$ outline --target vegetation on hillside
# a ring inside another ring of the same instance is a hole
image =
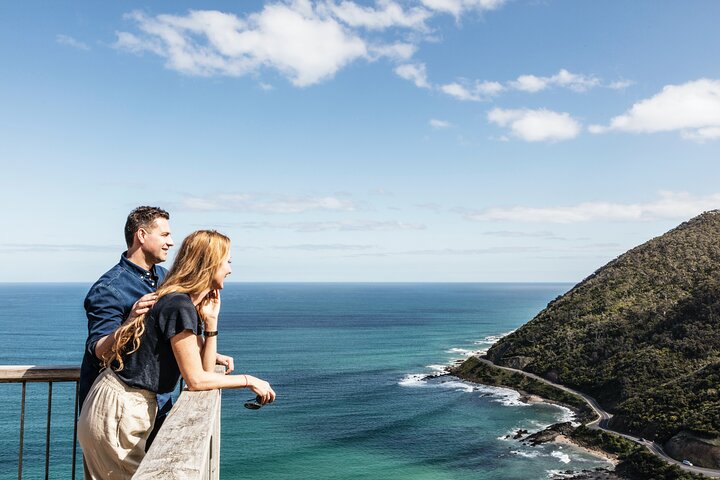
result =
[[[720,212],[712,211],[697,217],[617,258],[552,302],[525,326],[504,338],[490,349],[488,356],[494,363],[519,368],[588,393],[615,415],[611,426],[661,441],[666,440],[682,429],[712,436],[720,436],[720,254]]]

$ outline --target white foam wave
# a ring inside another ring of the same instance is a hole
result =
[[[559,413],[558,422],[571,422],[576,419],[575,418],[575,413],[570,409],[566,407],[558,405],[554,405],[562,411]]]
[[[427,367],[435,373],[446,373],[448,368],[447,365],[428,365]]]
[[[450,380],[437,383],[437,387],[438,386],[445,389],[452,389],[456,391],[461,391],[466,393],[470,393],[476,390],[475,386],[466,382],[461,381],[457,380]]]
[[[558,450],[551,452],[552,457],[558,458],[559,461],[563,463],[570,463],[571,460],[568,454],[566,454]]]
[[[398,383],[398,385],[406,387],[422,387],[427,385],[426,379],[427,375],[423,374],[408,374],[403,377]]]
[[[464,356],[469,356],[475,354],[475,350],[472,350],[460,348],[452,348],[448,350],[447,349],[447,353],[460,354]]]
[[[518,450],[514,450],[509,453],[513,454],[527,458],[535,458],[541,455],[540,452],[534,451],[529,452],[527,451]]]
[[[501,339],[506,336],[514,332],[516,330],[512,330],[501,334],[487,336],[480,340],[474,342],[475,344],[480,345],[492,345],[496,343]]]
[[[499,387],[485,387],[493,397],[491,400],[504,406],[513,407],[527,407],[528,404],[520,400],[521,396],[518,392],[512,390]]]

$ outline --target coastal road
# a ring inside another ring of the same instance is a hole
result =
[[[689,472],[701,474],[713,478],[720,478],[720,470],[711,469],[694,466],[689,466],[671,457],[665,452],[660,444],[609,429],[608,424],[613,415],[604,410],[595,399],[583,393],[553,382],[534,374],[517,369],[497,365],[487,359],[475,356],[475,358],[484,363],[490,366],[512,372],[518,373],[550,385],[562,390],[580,397],[587,403],[598,416],[596,420],[587,424],[588,428],[600,429],[616,435],[618,435],[644,446],[654,454],[658,456],[665,461],[678,466],[684,470]]]

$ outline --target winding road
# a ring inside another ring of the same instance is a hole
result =
[[[658,456],[665,461],[678,466],[684,470],[689,472],[701,474],[713,478],[720,478],[720,470],[706,468],[686,465],[679,461],[671,457],[665,452],[660,444],[609,429],[607,426],[613,415],[603,410],[595,399],[583,393],[553,382],[534,374],[517,369],[510,368],[497,365],[487,359],[475,356],[475,358],[484,363],[490,366],[512,372],[519,373],[528,377],[545,383],[580,397],[583,398],[598,416],[596,420],[587,424],[588,428],[600,429],[616,435],[618,435],[644,446],[654,454]]]

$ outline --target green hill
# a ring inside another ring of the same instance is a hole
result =
[[[526,325],[501,340],[488,351],[488,358],[497,364],[522,369],[585,392],[596,398],[605,409],[615,414],[610,427],[667,443],[674,437],[673,444],[684,455],[680,439],[702,450],[710,444],[711,458],[704,454],[694,458],[698,464],[720,468],[720,450],[711,449],[720,433],[720,212],[711,210],[650,241],[627,252],[603,267],[551,303]]]

